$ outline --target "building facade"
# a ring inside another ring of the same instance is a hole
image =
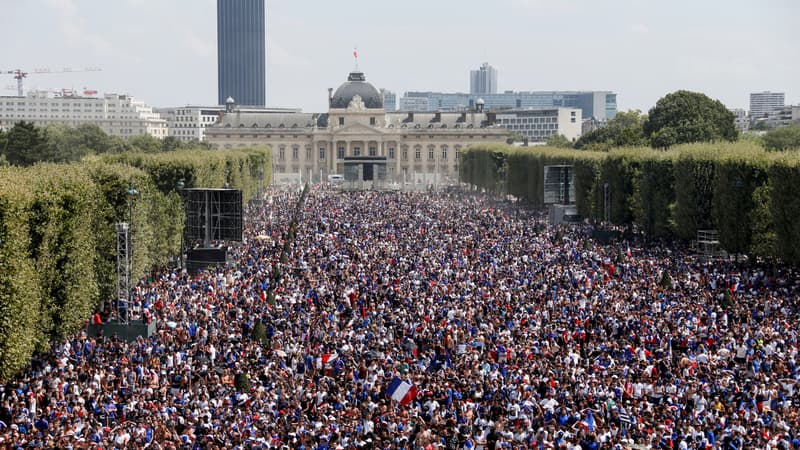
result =
[[[74,95],[58,96],[45,91],[29,91],[26,97],[8,96],[0,97],[0,129],[9,129],[17,122],[22,121],[31,122],[39,126],[54,124],[62,124],[73,127],[85,124],[97,124],[106,134],[127,138],[148,135],[161,139],[168,135],[167,122],[160,115],[144,103],[128,95],[106,94],[102,97],[90,97]]]
[[[413,111],[422,112],[433,111],[437,109],[429,107],[430,102],[429,98],[420,96],[421,97],[409,96],[407,92],[406,95],[400,98],[399,107],[400,111]]]
[[[225,108],[218,106],[208,107],[198,106],[186,106],[182,107],[155,108],[155,110],[167,122],[168,134],[184,142],[195,140],[200,141],[205,141],[205,129],[216,122]]]
[[[748,130],[750,126],[750,122],[749,117],[747,113],[748,112],[741,108],[734,108],[729,110],[734,114],[735,122],[736,127],[739,132],[743,132]]]
[[[784,101],[785,94],[783,93],[765,91],[763,92],[750,94],[750,109],[749,113],[752,121],[766,118],[769,113],[773,110],[784,106]]]
[[[496,115],[497,123],[513,133],[520,133],[531,142],[544,142],[554,135],[562,135],[571,141],[577,140],[582,135],[582,119],[581,110],[576,108],[551,108],[549,109],[534,109],[498,111]]]
[[[455,111],[471,109],[475,107],[478,99],[483,99],[486,110],[555,108],[564,107],[581,109],[582,117],[587,119],[592,118],[601,123],[615,117],[617,110],[617,99],[615,93],[607,91],[559,91],[507,92],[495,94],[476,95],[462,93],[416,92],[406,92],[400,101],[400,110],[427,111]]]
[[[388,112],[393,112],[397,110],[397,98],[395,92],[384,89],[380,89],[381,94],[383,98],[384,110]]]
[[[767,127],[771,129],[784,127],[792,125],[800,125],[800,106],[796,105],[785,105],[785,106],[772,109],[771,111],[767,113],[765,119]]]
[[[479,69],[470,71],[470,94],[482,96],[484,95],[497,93],[497,70],[488,64],[488,62],[484,62]]]
[[[358,158],[380,160],[385,166],[385,177],[388,182],[401,183],[406,182],[427,183],[453,181],[458,180],[458,166],[461,152],[473,143],[506,142],[509,132],[498,125],[495,113],[467,112],[387,112],[384,107],[381,93],[366,80],[363,73],[353,71],[344,83],[329,98],[329,110],[324,113],[277,112],[265,110],[234,109],[224,114],[218,123],[206,129],[206,141],[221,149],[263,145],[272,147],[274,174],[299,174],[303,181],[326,179],[328,175],[345,173],[347,162]]]
[[[218,105],[224,105],[228,97],[235,99],[239,105],[262,107],[266,104],[266,53],[265,28],[265,11],[264,0],[217,0],[218,81]]]

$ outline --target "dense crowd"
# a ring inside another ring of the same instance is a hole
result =
[[[128,343],[114,336],[89,337],[83,332],[32,362],[30,371],[0,386],[0,448],[259,449],[558,449],[793,449],[800,448],[798,405],[798,283],[791,269],[717,261],[700,262],[680,251],[635,240],[601,244],[592,239],[589,226],[548,227],[542,216],[509,202],[473,194],[342,192],[313,189],[303,205],[297,233],[287,233],[297,192],[269,191],[264,206],[248,208],[244,243],[233,250],[236,265],[191,275],[177,269],[158,272],[135,288],[136,307],[157,322],[157,334]],[[411,388],[403,400],[393,399],[388,387],[398,379]],[[286,239],[291,238],[286,258],[280,258]]]

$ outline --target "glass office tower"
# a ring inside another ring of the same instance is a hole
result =
[[[218,73],[218,104],[225,105],[228,97],[234,98],[236,105],[247,106],[264,107],[266,102],[265,94],[266,86],[265,0],[217,0]]]

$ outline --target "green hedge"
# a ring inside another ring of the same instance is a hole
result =
[[[100,157],[102,161],[134,166],[148,173],[158,190],[165,194],[176,190],[177,181],[183,179],[186,188],[206,187],[211,188],[222,188],[227,181],[231,187],[242,190],[244,202],[250,200],[259,189],[260,175],[263,170],[263,185],[269,184],[271,177],[271,158],[268,148],[247,148],[249,149],[218,151],[208,150],[181,150],[172,152],[152,154],[140,153],[111,154]]]
[[[504,192],[520,197],[536,207],[543,207],[543,169],[545,165],[570,164],[574,166],[575,204],[584,217],[595,219],[602,217],[604,184],[608,183],[611,197],[611,222],[620,225],[636,225],[650,238],[694,240],[698,229],[718,229],[722,247],[732,253],[744,253],[767,258],[779,258],[790,264],[800,264],[800,199],[796,193],[800,180],[800,155],[793,153],[767,153],[759,146],[749,142],[725,143],[679,145],[667,152],[645,148],[628,148],[599,153],[548,147],[523,148],[500,145],[472,146],[464,153],[460,168],[462,181],[491,191]]]
[[[4,379],[27,365],[33,352],[43,344],[39,320],[41,311],[42,289],[35,266],[35,262],[31,257],[31,236],[27,211],[34,200],[34,195],[27,186],[23,175],[7,168],[0,168],[0,380]]]
[[[158,155],[118,155],[89,159],[73,164],[40,164],[28,168],[0,167],[0,382],[28,365],[33,354],[79,330],[98,306],[116,297],[116,222],[129,221],[130,209],[126,191],[132,184],[140,194],[133,203],[133,281],[140,279],[152,268],[166,263],[178,253],[182,228],[180,199],[176,190],[177,181],[183,177],[187,187],[222,187],[226,181],[226,167],[231,187],[243,189],[244,200],[251,198],[258,188],[263,170],[265,184],[269,182],[270,156],[268,150],[248,150],[235,152],[197,151]]]

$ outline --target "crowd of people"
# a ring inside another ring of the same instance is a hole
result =
[[[129,342],[116,336],[89,337],[84,331],[32,361],[30,370],[0,386],[0,448],[123,449],[512,449],[800,449],[798,405],[798,280],[791,268],[695,259],[681,250],[632,240],[602,244],[592,239],[590,226],[550,227],[543,216],[506,200],[475,193],[344,192],[313,188],[303,203],[296,232],[288,233],[299,193],[269,190],[263,205],[247,207],[244,242],[232,250],[236,264],[191,274],[179,269],[161,270],[135,288],[136,307],[157,323],[156,334]]]

